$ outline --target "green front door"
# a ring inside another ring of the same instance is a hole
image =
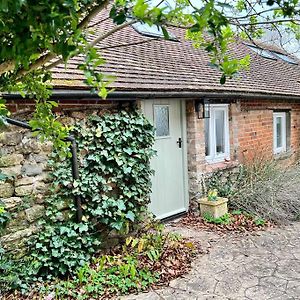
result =
[[[186,169],[185,164],[186,144],[185,142],[183,110],[184,103],[179,100],[170,99],[168,100],[147,100],[143,101],[143,109],[146,116],[156,128],[155,135],[155,143],[154,147],[157,152],[157,156],[152,161],[152,168],[155,172],[152,181],[152,191],[150,209],[158,219],[166,218],[187,211],[186,180]]]

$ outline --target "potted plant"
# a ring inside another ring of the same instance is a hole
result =
[[[218,218],[228,213],[228,209],[227,204],[228,200],[227,198],[219,197],[218,195],[218,191],[216,189],[208,191],[207,196],[208,197],[201,198],[199,201],[200,208],[200,212],[201,216],[207,215],[208,214],[214,218]]]

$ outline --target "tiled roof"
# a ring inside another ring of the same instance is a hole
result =
[[[177,92],[201,92],[201,91],[250,93],[300,96],[300,66],[287,63],[279,59],[275,60],[264,58],[252,51],[242,42],[238,42],[231,46],[231,52],[238,57],[243,57],[250,52],[251,58],[251,66],[249,71],[243,71],[236,78],[228,79],[224,85],[219,84],[220,75],[219,71],[209,66],[209,57],[204,50],[194,48],[190,42],[184,39],[184,30],[171,28],[170,30],[179,38],[178,42],[154,39],[140,35],[131,27],[127,27],[115,33],[97,46],[106,60],[106,64],[100,67],[101,72],[116,76],[115,80],[110,86],[118,91],[144,91],[151,92],[155,91],[164,92],[170,91]],[[75,57],[68,62],[67,66],[61,65],[55,68],[53,74],[55,88],[74,89],[90,89],[84,83],[84,74],[76,67],[83,61],[83,57]],[[112,26],[108,21],[96,27],[94,33],[90,36],[91,40]]]

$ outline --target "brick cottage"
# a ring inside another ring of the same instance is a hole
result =
[[[84,76],[77,66],[83,61],[82,57],[72,58],[66,66],[60,65],[53,70],[53,82],[54,88],[52,98],[60,103],[59,114],[70,123],[73,123],[89,114],[104,110],[116,109],[117,106],[137,104],[156,129],[156,138],[154,147],[157,151],[157,155],[152,162],[152,166],[155,171],[152,181],[152,191],[150,209],[161,220],[187,211],[191,202],[198,194],[202,176],[216,170],[231,168],[243,163],[252,161],[259,157],[266,159],[286,159],[290,163],[298,158],[300,139],[300,68],[297,60],[275,47],[256,45],[238,41],[229,50],[238,57],[251,54],[251,70],[241,72],[236,78],[230,79],[223,85],[219,84],[220,72],[210,67],[208,54],[200,49],[195,49],[190,42],[184,39],[184,32],[179,29],[170,29],[172,36],[171,40],[163,40],[160,30],[136,23],[115,33],[97,47],[107,62],[98,70],[106,74],[114,75],[115,79],[111,86],[114,90],[105,101],[98,98],[84,83]],[[16,175],[16,181],[10,185],[10,192],[5,194],[0,188],[2,200],[13,207],[37,190],[42,194],[46,180],[43,176],[47,168],[45,161],[48,149],[42,149],[38,144],[26,152],[26,144],[31,143],[26,130],[18,130],[11,125],[2,135],[0,140],[1,170]],[[34,102],[12,94],[6,96],[9,109],[15,113],[13,118],[22,119],[34,106]],[[32,206],[23,212],[27,229],[21,226],[19,230],[28,230],[33,223]],[[42,196],[38,196],[40,202],[32,204],[39,217],[42,210]],[[99,24],[93,35],[100,34],[101,29]],[[15,155],[20,155],[15,159],[8,158]],[[106,22],[107,28],[114,25]]]

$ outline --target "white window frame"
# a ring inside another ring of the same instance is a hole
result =
[[[284,112],[273,112],[273,150],[274,154],[279,154],[285,152],[286,152],[287,133],[286,128],[286,113]],[[281,142],[282,146],[280,147],[277,146],[277,133],[276,120],[277,118],[281,118],[282,119],[281,134]]]
[[[230,146],[229,125],[229,121],[228,104],[212,104],[210,105],[210,109],[209,128],[210,126],[209,135],[209,144],[210,152],[211,152],[209,156],[206,156],[206,161],[209,163],[213,163],[222,162],[226,160],[230,160]],[[217,154],[216,151],[216,135],[215,116],[215,112],[217,111],[220,110],[224,111],[224,132],[225,152],[221,154]]]

